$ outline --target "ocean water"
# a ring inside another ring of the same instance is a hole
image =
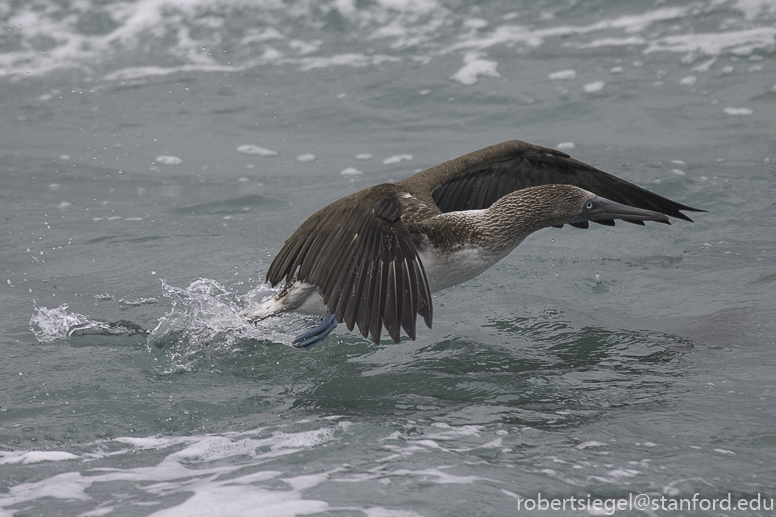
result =
[[[399,517],[524,515],[771,515],[776,491],[776,256],[774,168],[776,131],[776,3],[768,0],[467,2],[452,0],[38,0],[0,4],[0,516],[334,516]],[[418,339],[377,345],[341,328],[312,350],[296,350],[289,342],[315,318],[287,314],[251,326],[236,312],[274,292],[262,281],[271,259],[298,225],[318,208],[357,189],[399,178],[479,148],[511,138],[549,146],[706,213],[692,214],[695,224],[543,229],[479,278],[436,294],[434,328],[419,327]],[[543,502],[573,498],[585,503],[541,512]],[[631,502],[638,494],[649,499],[645,512]]]

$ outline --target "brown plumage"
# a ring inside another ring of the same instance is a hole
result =
[[[257,311],[244,313],[250,320],[260,319],[274,313],[297,308],[319,287],[327,310],[351,330],[355,327],[378,343],[383,325],[395,341],[399,340],[401,327],[414,340],[416,333],[416,315],[421,315],[430,328],[433,319],[431,292],[469,275],[467,263],[456,264],[457,253],[468,253],[465,260],[474,261],[469,278],[475,276],[507,254],[529,234],[543,227],[569,224],[587,229],[589,221],[612,226],[616,218],[643,225],[645,220],[668,223],[668,216],[693,221],[680,211],[701,211],[658,195],[585,164],[561,152],[520,141],[508,141],[456,158],[394,183],[367,188],[332,203],[312,215],[289,238],[268,269],[267,279],[273,286],[282,281],[299,286],[302,302],[284,303],[283,293]],[[443,264],[424,264],[424,260]],[[451,271],[459,265],[463,271]]]
[[[350,331],[356,323],[365,336],[369,331],[377,342],[383,325],[394,339],[398,341],[401,326],[410,337],[415,338],[415,314],[421,314],[430,327],[432,319],[430,291],[423,267],[409,232],[401,219],[402,208],[395,185],[381,184],[345,197],[318,211],[305,221],[288,240],[274,260],[267,274],[268,281],[275,285],[283,278],[289,283],[293,278],[319,287],[324,294],[325,303],[340,322],[345,321]]]

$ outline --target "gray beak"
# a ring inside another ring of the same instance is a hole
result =
[[[618,203],[599,196],[595,196],[585,202],[582,212],[571,217],[568,222],[571,224],[580,224],[588,222],[600,222],[613,224],[613,219],[622,219],[630,222],[655,221],[670,224],[669,219],[666,215],[658,212],[634,207]]]

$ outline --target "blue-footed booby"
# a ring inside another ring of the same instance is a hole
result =
[[[284,311],[299,311],[326,315],[320,325],[295,337],[294,346],[307,348],[323,340],[340,322],[379,343],[383,326],[397,343],[402,329],[415,340],[417,315],[422,316],[429,329],[432,324],[432,293],[474,278],[506,256],[531,233],[543,228],[569,225],[588,229],[589,221],[613,227],[615,218],[644,226],[645,220],[669,224],[669,216],[692,222],[682,211],[704,212],[668,199],[574,159],[563,152],[519,141],[507,141],[453,159],[391,184],[376,185],[347,196],[315,212],[288,239],[267,270],[266,279],[273,287],[285,279],[285,285],[277,296],[240,313],[253,322]]]

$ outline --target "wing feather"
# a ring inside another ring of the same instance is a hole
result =
[[[398,317],[400,310],[400,301],[397,295],[397,290],[395,268],[395,262],[392,261],[387,264],[387,277],[385,299],[384,324],[389,334],[397,343],[399,339],[399,324]]]
[[[375,271],[376,276],[375,281],[375,287],[370,308],[371,316],[369,322],[369,331],[374,342],[379,343],[382,326],[382,316],[385,311],[385,306],[386,302],[385,297],[387,278],[385,271],[385,262],[379,261],[376,266]]]
[[[570,184],[611,200],[631,206],[656,211],[676,218],[692,221],[683,211],[705,211],[678,203],[574,159],[565,153],[519,141],[509,141],[473,152],[431,168],[397,182],[396,186],[430,205],[434,202],[441,212],[481,209],[487,208],[506,194],[532,186],[551,184]]]
[[[408,265],[406,259],[402,263],[401,271],[402,279],[401,285],[402,303],[402,311],[401,326],[409,337],[414,340],[415,338],[415,318],[409,317],[417,312],[417,305],[414,299],[413,290],[409,287],[415,283],[413,280],[414,272],[413,268]]]
[[[331,313],[351,331],[356,325],[365,337],[370,334],[375,342],[379,342],[383,326],[397,343],[403,329],[411,338],[415,339],[416,319],[419,313],[430,327],[432,319],[432,302],[426,274],[409,231],[401,219],[403,209],[396,185],[385,184],[369,188],[346,197],[318,211],[302,224],[286,242],[268,269],[267,279],[273,286],[285,279],[286,283],[299,281],[318,286],[323,294],[324,302]]]

